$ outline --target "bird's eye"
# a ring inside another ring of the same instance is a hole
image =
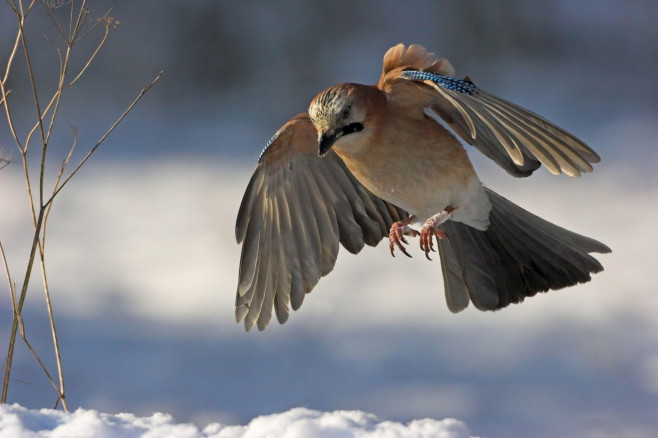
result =
[[[351,108],[352,107],[348,106],[342,109],[341,116],[342,120],[346,120],[350,118],[351,114]]]

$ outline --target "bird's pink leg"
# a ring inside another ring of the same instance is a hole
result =
[[[405,235],[414,237],[419,235],[418,231],[411,228],[409,224],[415,220],[415,216],[411,216],[403,220],[396,222],[391,226],[389,234],[389,245],[392,257],[395,257],[394,250],[396,246],[401,252],[409,257],[411,257],[401,243],[408,244],[408,243],[404,237]]]
[[[441,224],[450,218],[450,214],[456,209],[451,206],[449,206],[437,214],[429,218],[424,224],[420,233],[420,244],[421,250],[423,250],[428,260],[431,260],[429,256],[429,251],[435,251],[433,244],[433,236],[436,236],[438,246],[438,240],[446,237],[445,233],[438,228]]]

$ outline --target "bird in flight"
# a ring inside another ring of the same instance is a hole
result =
[[[450,63],[419,46],[398,44],[385,52],[382,75],[376,85],[342,83],[319,93],[312,101],[307,112],[294,117],[278,131],[263,150],[240,205],[236,226],[236,239],[242,246],[236,302],[236,321],[244,321],[245,329],[265,330],[274,311],[280,324],[288,319],[290,306],[296,311],[317,282],[333,269],[340,246],[356,254],[366,245],[374,246],[388,236],[390,252],[408,254],[409,239],[418,237],[421,250],[427,255],[437,250],[441,261],[447,307],[456,314],[472,303],[478,310],[497,310],[537,293],[590,281],[590,274],[604,270],[601,264],[588,253],[610,253],[606,245],[553,224],[526,211],[481,184],[460,140],[478,149],[514,177],[527,177],[543,164],[552,173],[576,177],[591,170],[600,157],[579,139],[538,115],[478,88],[468,76],[458,80]]]

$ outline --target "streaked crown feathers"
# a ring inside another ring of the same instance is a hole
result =
[[[335,124],[337,115],[339,115],[345,107],[349,105],[349,98],[353,90],[352,84],[339,84],[324,91],[317,95],[310,105],[308,112],[311,119],[316,126],[326,128]]]

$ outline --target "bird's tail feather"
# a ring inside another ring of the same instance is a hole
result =
[[[492,205],[489,228],[483,232],[458,222],[448,221],[441,226],[447,237],[440,241],[439,249],[444,277],[446,298],[449,309],[456,313],[467,307],[470,300],[479,310],[493,310],[505,307],[511,303],[521,302],[526,297],[552,289],[557,289],[589,281],[591,274],[602,271],[603,267],[589,252],[607,253],[611,251],[607,246],[595,240],[557,226],[530,213],[490,190],[486,189]]]

